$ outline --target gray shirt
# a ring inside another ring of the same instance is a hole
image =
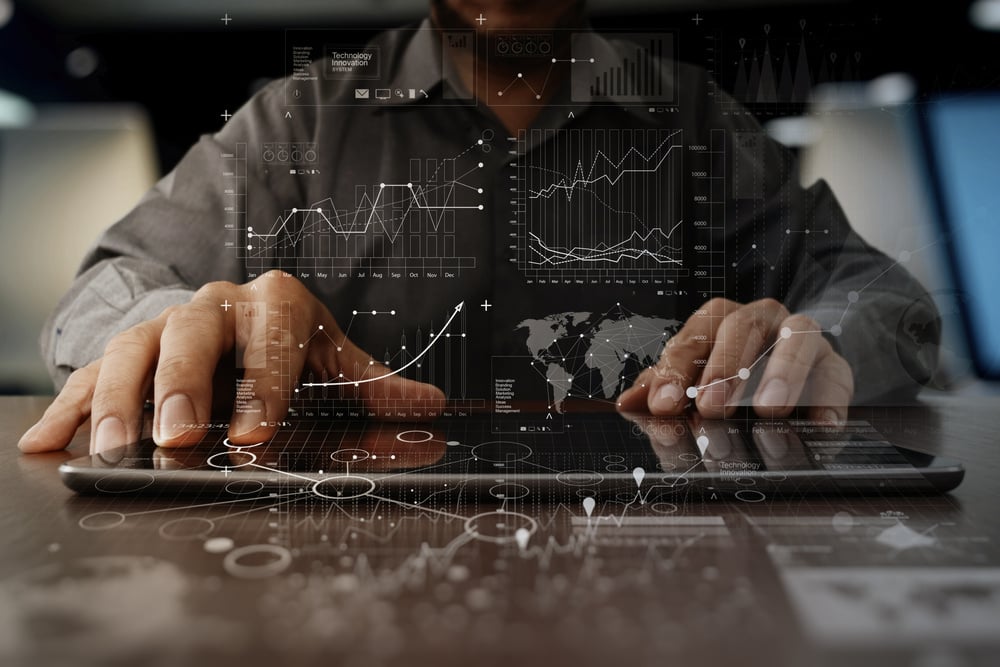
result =
[[[377,53],[380,81],[329,75],[330,53],[257,93],[217,133],[203,136],[133,210],[99,237],[42,335],[43,352],[58,388],[72,370],[99,358],[110,336],[189,298],[208,281],[244,282],[274,267],[291,272],[324,302],[356,343],[377,357],[397,360],[402,341],[415,347],[463,301],[466,338],[450,358],[450,369],[423,368],[413,376],[445,386],[451,397],[491,397],[497,366],[516,358],[556,367],[566,339],[579,334],[588,341],[627,311],[667,335],[707,298],[721,295],[744,303],[769,296],[815,318],[853,369],[860,401],[912,393],[932,373],[936,359],[919,343],[937,336],[936,313],[928,296],[903,268],[872,248],[852,231],[826,183],[799,186],[791,154],[764,134],[758,124],[699,69],[664,59],[636,70],[637,45],[584,32],[585,48],[597,55],[593,81],[578,75],[557,84],[557,91],[526,134],[511,139],[488,106],[477,103],[450,69],[447,39],[425,22],[417,28],[383,32],[362,52]],[[654,358],[663,336],[634,344],[635,366],[624,363],[620,346],[613,367],[629,376]],[[538,348],[539,325],[555,332],[551,349]],[[604,85],[616,66],[633,85]],[[391,319],[352,315],[358,310],[396,311]],[[603,379],[604,399],[628,385]]]

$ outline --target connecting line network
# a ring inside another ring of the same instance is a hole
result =
[[[837,322],[828,329],[805,330],[797,331],[787,327],[781,327],[778,338],[770,345],[748,366],[738,369],[737,373],[728,377],[719,378],[710,382],[698,385],[693,385],[687,388],[685,393],[688,398],[695,399],[700,392],[713,386],[735,380],[746,381],[751,377],[753,369],[765,359],[782,340],[786,340],[796,335],[811,334],[829,334],[838,338],[843,332],[843,322],[850,310],[851,306],[859,301],[862,293],[891,270],[903,263],[908,262],[913,254],[924,251],[938,242],[934,241],[913,251],[902,251],[897,260],[892,263],[858,290],[850,290],[847,295],[847,304]]]
[[[431,228],[437,232],[446,211],[469,210],[484,210],[484,204],[456,204],[456,188],[463,188],[476,194],[483,194],[485,189],[463,182],[464,178],[485,167],[482,161],[463,173],[438,185],[432,185],[446,162],[454,162],[476,148],[484,145],[481,139],[454,157],[441,161],[433,172],[423,179],[424,185],[412,183],[380,183],[374,198],[365,194],[354,210],[339,210],[329,198],[305,208],[294,207],[283,217],[277,218],[269,231],[265,233],[247,228],[248,250],[254,250],[254,243],[263,244],[265,249],[285,236],[294,247],[307,233],[328,232],[348,238],[353,235],[364,235],[377,224],[392,243],[402,232],[402,221],[414,211],[428,215]],[[311,225],[305,225],[297,232],[290,231],[289,223],[298,216],[308,216],[315,213],[316,218]],[[445,204],[429,204],[432,197],[444,189]],[[398,210],[398,216],[384,218],[378,211],[388,208]],[[325,202],[330,202],[328,207],[321,206]]]

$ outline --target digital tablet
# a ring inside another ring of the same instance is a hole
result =
[[[367,497],[409,500],[443,490],[489,495],[501,500],[596,496],[630,498],[642,503],[695,494],[710,499],[760,500],[774,495],[863,493],[868,494],[946,492],[959,484],[965,472],[958,462],[913,451],[881,436],[867,421],[851,421],[839,428],[823,423],[800,420],[705,420],[695,415],[688,418],[655,418],[647,415],[585,414],[525,421],[521,416],[481,415],[418,423],[354,420],[296,421],[268,441],[238,447],[229,441],[224,430],[209,431],[201,444],[188,448],[158,448],[150,439],[66,462],[59,468],[64,484],[81,493],[124,494],[128,493],[238,495],[299,492],[334,501],[360,500]]]

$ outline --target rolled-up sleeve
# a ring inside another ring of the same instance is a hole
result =
[[[259,145],[263,136],[275,141],[301,130],[299,123],[281,122],[278,86],[273,85],[256,94],[217,134],[203,136],[188,152],[172,172],[159,181],[126,216],[104,232],[87,254],[74,282],[44,326],[41,337],[42,353],[56,388],[60,389],[71,372],[99,358],[111,336],[158,315],[167,307],[189,301],[196,290],[207,282],[223,280],[240,283],[245,277],[244,267],[233,246],[239,229],[225,208],[232,203],[232,193],[226,193],[224,170],[230,169],[237,144]],[[256,173],[251,160],[245,184],[249,203],[261,215],[277,215],[283,193],[274,191],[263,175]]]

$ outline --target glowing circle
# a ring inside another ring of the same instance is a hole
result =
[[[369,458],[370,454],[366,450],[353,448],[347,448],[338,450],[330,454],[330,458],[334,461],[344,463],[351,463],[365,460]]]
[[[109,511],[104,511],[87,515],[81,518],[78,523],[79,527],[85,530],[92,531],[97,531],[113,529],[124,523],[125,515],[119,512]]]
[[[489,489],[489,494],[494,497],[501,500],[514,500],[526,497],[530,492],[529,488],[521,484],[511,483],[504,483],[495,485]]]
[[[229,448],[238,449],[247,449],[257,447],[264,444],[265,440],[260,442],[246,445],[242,445],[231,443],[227,436],[223,441],[223,445]]]
[[[433,434],[431,432],[423,430],[411,430],[401,432],[396,435],[396,439],[407,444],[415,444],[429,441],[433,438]]]
[[[532,456],[532,450],[526,445],[513,441],[498,441],[483,442],[473,448],[471,453],[475,458],[494,463],[511,463],[524,460]]]
[[[766,497],[765,494],[759,491],[751,489],[741,489],[734,494],[737,499],[749,503],[756,503],[764,501]]]
[[[557,481],[568,486],[580,487],[581,486],[594,486],[600,484],[604,479],[603,475],[595,471],[585,470],[572,470],[559,472],[556,477]]]
[[[206,463],[211,466],[220,469],[231,469],[243,467],[255,463],[257,459],[253,453],[240,450],[233,450],[228,452],[220,452],[213,455],[206,459]],[[242,462],[233,459],[239,459],[241,456],[244,460]],[[225,461],[217,460],[221,458]]]
[[[184,517],[167,521],[159,527],[159,534],[162,538],[173,541],[181,541],[207,538],[215,526],[214,521],[201,517]]]
[[[678,507],[676,504],[667,502],[655,502],[649,508],[654,512],[660,514],[673,514],[678,511]]]
[[[369,478],[353,475],[340,475],[326,478],[318,481],[311,487],[311,491],[316,495],[323,498],[336,501],[343,501],[357,499],[371,494],[376,488],[375,482]]]
[[[264,483],[257,480],[234,480],[225,486],[225,492],[235,495],[246,495],[259,492],[264,489]]]
[[[130,471],[123,474],[112,474],[101,478],[94,485],[96,490],[106,493],[128,493],[138,491],[149,486],[154,483],[154,478],[152,474],[148,473]]]
[[[292,563],[291,553],[285,548],[277,545],[263,544],[257,545],[249,545],[232,550],[225,556],[223,563],[224,569],[232,576],[245,579],[258,579],[273,576],[281,573]]]

